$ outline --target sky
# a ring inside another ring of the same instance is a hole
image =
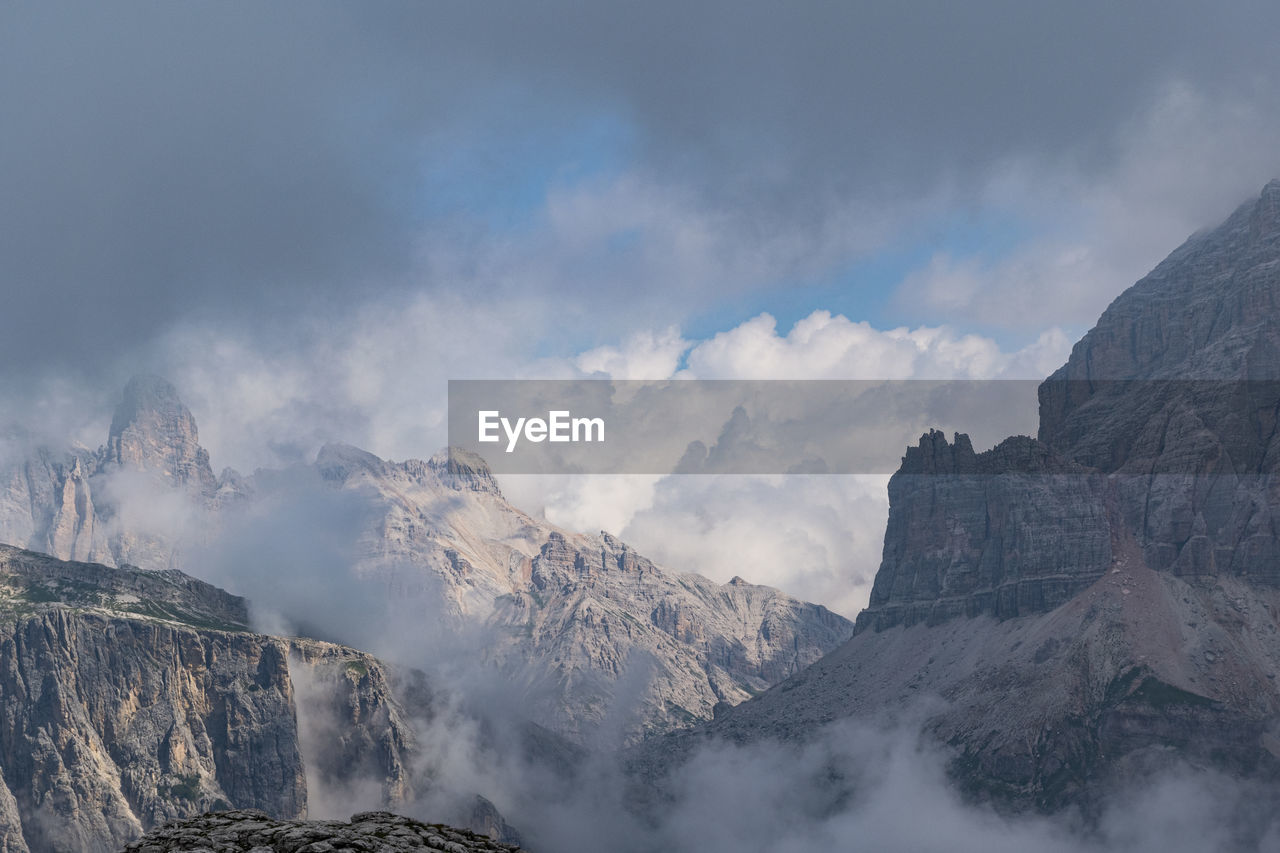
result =
[[[448,378],[608,376],[630,378],[1042,377],[1058,365],[1110,301],[1194,231],[1215,224],[1280,172],[1280,54],[1273,48],[1280,7],[1260,2],[901,3],[649,2],[443,2],[0,4],[0,396],[9,418],[48,440],[102,444],[114,400],[130,374],[153,371],[173,380],[195,413],[215,465],[251,469],[309,459],[324,441],[345,440],[394,459],[429,456],[441,443]],[[751,483],[682,486],[636,477],[622,482],[503,483],[516,499],[567,525],[632,533],[641,551],[727,580],[745,560],[759,578],[855,610],[877,558],[884,508],[881,484],[776,484],[831,523],[812,530],[802,520],[749,552],[706,545],[776,510],[781,494]],[[802,542],[812,556],[803,572],[777,568]]]

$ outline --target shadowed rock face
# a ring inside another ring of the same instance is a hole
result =
[[[992,615],[1004,618],[1053,609],[1102,576],[1112,561],[1106,478],[1088,475],[1080,466],[1067,462],[1033,439],[1016,436],[981,454],[975,454],[967,436],[958,434],[950,445],[942,434],[933,431],[907,452],[902,466],[889,483],[890,510],[882,564],[874,582],[869,607],[858,616],[858,629],[887,627],[924,621],[934,624],[954,617]]]
[[[1183,577],[1241,576],[1259,584],[1280,585],[1280,367],[1280,182],[1271,182],[1257,200],[1241,207],[1220,228],[1195,236],[1113,302],[1063,366],[1039,387],[1041,421],[1038,440],[1016,437],[983,454],[974,454],[966,437],[957,435],[954,447],[936,432],[908,451],[890,486],[890,512],[883,562],[861,628],[988,613],[1004,617],[1052,609],[1104,574],[1111,562],[1112,541],[1123,534],[1135,541],[1147,566]]]
[[[1176,761],[1273,786],[1280,781],[1280,543],[1277,533],[1280,387],[1280,183],[1273,182],[1218,229],[1196,235],[1114,303],[1041,390],[1039,438],[1015,437],[976,455],[966,437],[931,433],[909,450],[889,486],[890,508],[883,559],[870,600],[849,643],[757,698],[726,711],[695,734],[668,738],[637,754],[642,769],[671,764],[705,737],[806,739],[832,719],[923,717],[926,730],[955,751],[952,771],[970,793],[1049,811],[1074,806],[1094,815],[1115,786],[1164,772]],[[1247,812],[1241,820],[1243,849],[1256,844],[1267,821]]]

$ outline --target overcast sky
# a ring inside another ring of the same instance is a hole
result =
[[[313,454],[320,441],[342,438],[389,457],[427,456],[441,439],[445,379],[481,376],[779,376],[1044,376],[1113,298],[1197,228],[1214,224],[1280,172],[1278,6],[1273,3],[1116,2],[806,3],[647,0],[643,3],[507,2],[0,4],[0,385],[12,418],[98,446],[117,390],[136,371],[168,374],[194,407],[216,466],[276,464]]]
[[[578,329],[522,331],[552,352],[607,343],[645,324],[675,324],[706,337],[768,309],[789,323],[819,307],[886,325],[940,323],[1029,334],[1054,321],[1086,326],[1124,280],[1081,280],[1067,311],[985,312],[981,295],[965,292],[969,306],[935,293],[935,278],[1000,265],[1045,244],[1080,243],[1101,256],[1088,272],[1104,277],[1129,260],[1122,249],[1097,244],[1097,229],[1120,218],[1140,233],[1143,263],[1259,188],[1275,171],[1277,7],[1268,3],[898,3],[654,2],[639,3],[257,3],[5,4],[0,14],[0,195],[0,256],[8,299],[0,339],[7,366],[59,362],[85,369],[196,316],[252,327],[309,312],[344,312],[389,292],[457,292],[477,301],[523,296],[554,301]],[[1055,274],[1028,260],[1018,282],[1030,291]]]

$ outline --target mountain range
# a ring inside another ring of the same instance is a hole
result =
[[[192,416],[170,383],[144,375],[128,382],[104,446],[95,452],[34,450],[0,475],[0,540],[63,558],[153,569],[186,568],[221,537],[233,537],[260,518],[259,506],[308,513],[316,500],[337,499],[350,520],[335,546],[349,561],[349,572],[449,626],[431,635],[484,628],[477,655],[522,686],[535,720],[579,740],[610,713],[614,684],[629,671],[646,682],[636,709],[623,724],[631,738],[709,718],[717,702],[738,703],[806,666],[851,635],[852,624],[827,609],[736,578],[726,585],[660,568],[608,533],[589,536],[566,531],[511,506],[482,459],[443,452],[425,461],[388,462],[350,445],[326,444],[312,464],[285,471],[260,470],[248,478],[228,469],[215,478]],[[239,562],[253,562],[254,555],[237,552]],[[269,535],[287,539],[289,530],[273,530]]]
[[[1274,834],[1272,805],[1280,771],[1280,331],[1280,182],[1273,182],[1218,227],[1195,235],[1113,303],[1041,388],[1038,436],[1013,436],[979,453],[965,434],[925,433],[892,477],[883,554],[867,607],[855,621],[737,578],[726,585],[660,568],[612,535],[574,533],[512,507],[482,459],[454,452],[394,463],[349,445],[329,444],[306,466],[216,475],[178,392],[162,378],[138,376],[127,385],[104,445],[97,450],[24,447],[0,474],[0,593],[0,850],[111,849],[164,821],[231,805],[293,820],[372,781],[379,804],[404,807],[433,792],[450,794],[466,820],[496,836],[514,835],[492,804],[449,779],[420,723],[446,713],[445,671],[415,672],[415,656],[427,650],[516,697],[521,720],[514,740],[488,730],[488,748],[530,750],[575,774],[584,757],[626,746],[636,805],[660,808],[670,779],[707,744],[812,743],[831,727],[851,720],[917,728],[946,751],[950,779],[967,798],[1003,809],[1097,818],[1120,791],[1169,773],[1224,774],[1248,791],[1229,817],[1236,846],[1254,850]],[[830,769],[823,778],[830,804],[856,800],[858,782]],[[282,598],[282,586],[316,594]]]
[[[852,623],[827,609],[736,578],[727,585],[661,568],[609,534],[581,535],[525,514],[506,501],[483,460],[452,453],[395,464],[348,445],[328,444],[308,466],[215,476],[192,415],[168,381],[141,375],[127,384],[105,444],[99,450],[28,448],[0,476],[1,574],[6,580],[0,635],[4,729],[0,736],[0,851],[115,849],[153,825],[232,805],[287,818],[348,806],[353,790],[376,807],[408,807],[418,796],[453,797],[456,820],[514,839],[502,816],[469,792],[450,792],[414,732],[444,712],[443,683],[414,670],[424,657],[453,660],[451,671],[497,684],[520,706],[514,743],[564,762],[580,748],[689,725],[804,668],[851,635]],[[268,601],[247,601],[189,576],[213,566],[220,582],[246,584]],[[270,589],[313,592],[304,602],[272,607]],[[394,667],[349,646],[352,640],[396,659]],[[304,538],[324,528],[316,549],[306,551]]]

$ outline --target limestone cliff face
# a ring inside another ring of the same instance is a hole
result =
[[[478,659],[495,665],[526,692],[528,709],[538,722],[574,739],[587,738],[606,717],[623,715],[622,727],[628,739],[710,718],[717,702],[738,703],[804,667],[850,636],[852,624],[827,609],[739,579],[724,585],[659,567],[611,535],[578,535],[527,515],[506,502],[483,460],[444,452],[426,461],[388,462],[350,446],[331,445],[321,450],[315,466],[329,486],[365,496],[371,511],[359,552],[360,573],[381,578],[405,596],[422,595],[445,604],[446,614],[460,625],[489,627]],[[641,685],[631,707],[619,709],[619,683]]]
[[[248,632],[244,601],[178,572],[153,573],[60,561],[30,552],[0,546],[0,851],[115,850],[153,826],[213,809],[236,807],[257,808],[277,817],[294,818],[307,814],[309,771],[318,784],[342,784],[367,773],[385,781],[387,804],[402,802],[413,793],[406,769],[413,741],[380,664],[363,653],[313,641],[280,639]],[[308,763],[301,729],[321,714],[332,737],[348,746],[339,755],[346,763]],[[308,694],[298,697],[299,678]]]
[[[394,692],[391,678],[382,664],[368,655],[335,644],[296,639],[290,641],[290,669],[297,699],[299,725],[298,742],[307,767],[310,799],[327,815],[348,807],[352,786],[376,784],[381,788],[376,800],[379,805],[400,808],[412,802],[426,780],[414,778],[413,766],[418,747],[413,727]],[[419,714],[429,710],[419,706]]]
[[[1195,236],[1115,302],[1041,390],[1039,438],[1017,437],[976,455],[965,437],[930,433],[906,454],[889,487],[890,509],[882,564],[853,639],[811,667],[710,723],[703,732],[746,741],[763,737],[806,738],[831,719],[924,713],[925,727],[956,752],[952,770],[967,788],[1025,806],[1096,810],[1115,785],[1180,761],[1270,783],[1280,783],[1280,548],[1276,473],[1280,450],[1280,183],[1273,183],[1219,228]],[[669,761],[696,738],[654,747],[648,760]]]
[[[210,497],[216,492],[217,483],[210,465],[208,452],[200,446],[195,419],[180,399],[175,388],[163,378],[152,376],[137,376],[129,381],[113,418],[102,464],[144,472],[178,487]]]
[[[98,527],[99,516],[96,508],[90,478],[97,469],[97,459],[87,451],[71,452],[60,457],[45,449],[38,448],[14,462],[0,477],[0,540],[69,559],[114,563],[106,538]]]
[[[622,713],[631,737],[683,727],[698,719],[710,719],[718,702],[737,704],[807,666],[850,634],[850,623],[821,606],[800,602],[771,588],[749,584],[739,578],[722,585],[698,576],[667,573],[611,535],[575,536],[551,528],[537,554],[521,560],[528,572],[527,584],[499,600],[490,622],[505,629],[506,641],[496,645],[492,655],[512,678],[538,689],[530,691],[539,719],[567,734],[583,736],[608,713]],[[643,684],[633,708],[613,708],[619,682],[631,679]]]
[[[1280,443],[1280,182],[1271,182],[1257,200],[1243,206],[1219,228],[1192,238],[1145,278],[1116,299],[1096,325],[1074,348],[1070,360],[1042,384],[1040,439],[1075,461],[1111,475],[1124,525],[1135,532],[1148,565],[1184,576],[1241,575],[1261,584],[1280,585],[1280,520],[1276,515]]]
[[[109,849],[138,835],[143,828],[225,804],[244,802],[284,816],[302,814],[306,799],[305,779],[296,741],[285,650],[279,642],[246,634],[205,633],[142,621],[72,613],[58,609],[20,621],[0,638],[0,659],[6,663],[0,685],[3,724],[0,741],[6,783],[18,805],[27,842],[36,849]]]

